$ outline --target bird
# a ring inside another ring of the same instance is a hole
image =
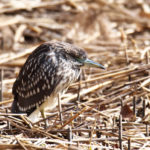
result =
[[[51,110],[57,106],[58,100],[58,95],[62,95],[66,91],[70,84],[75,82],[79,78],[81,71],[82,66],[98,67],[97,68],[105,69],[106,68],[102,65],[87,58],[87,53],[83,49],[71,44],[65,42],[57,41],[50,41],[44,43],[39,46],[30,54],[25,63],[22,67],[13,85],[12,92],[14,99],[11,108],[11,112],[17,114],[26,113],[31,122],[36,122],[40,115],[45,119],[45,112],[47,109]]]

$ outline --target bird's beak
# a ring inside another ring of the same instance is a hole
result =
[[[89,59],[85,59],[87,60],[84,60],[84,65],[90,67],[94,67],[98,68],[107,69],[102,65]]]

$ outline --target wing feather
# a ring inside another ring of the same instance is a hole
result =
[[[41,45],[31,54],[22,68],[14,84],[13,89],[13,93],[15,97],[14,103],[16,103],[12,105],[17,105],[18,109],[18,111],[23,112],[28,112],[28,116],[36,107],[36,105],[41,105],[48,96],[50,96],[54,89],[61,79],[61,77],[56,79],[58,80],[54,82],[50,82],[55,78],[57,72],[55,72],[57,67],[58,63],[53,61],[54,57],[56,57],[52,49],[50,49],[50,46],[46,45]],[[57,59],[54,60],[57,61]]]

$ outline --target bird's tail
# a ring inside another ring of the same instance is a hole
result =
[[[14,100],[11,107],[11,113],[17,113],[15,114],[23,113],[25,112],[20,111],[18,106],[17,105],[18,98],[16,94],[14,97]]]
[[[18,106],[17,105],[17,101],[16,97],[15,97],[11,107],[11,112],[14,113],[21,113],[19,110]]]
[[[26,111],[21,111],[17,105],[17,102],[18,100],[17,96],[14,96],[14,100],[11,107],[11,113],[21,114],[22,113],[26,113],[28,117],[33,111],[34,111],[36,107],[33,108],[28,111],[24,112]]]

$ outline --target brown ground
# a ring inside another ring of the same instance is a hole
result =
[[[150,78],[149,80],[150,72],[149,56],[150,44],[150,2],[145,0],[87,0],[86,2],[82,0],[33,0],[1,0],[0,5],[0,63],[2,87],[0,107],[0,149],[76,149],[80,150],[87,149],[91,150],[112,149],[141,149],[143,150],[150,149],[149,124],[149,120]],[[63,118],[60,121],[60,111],[58,114],[58,108],[46,113],[49,118],[49,127],[45,130],[43,121],[36,124],[30,123],[24,115],[21,119],[15,119],[10,112],[10,108],[13,98],[11,91],[13,83],[21,67],[24,63],[27,57],[38,44],[51,40],[57,40],[72,43],[85,49],[88,53],[89,58],[102,64],[108,69],[104,71],[97,69],[84,69],[82,75],[81,81],[71,85],[69,89],[62,99],[62,114]]]

